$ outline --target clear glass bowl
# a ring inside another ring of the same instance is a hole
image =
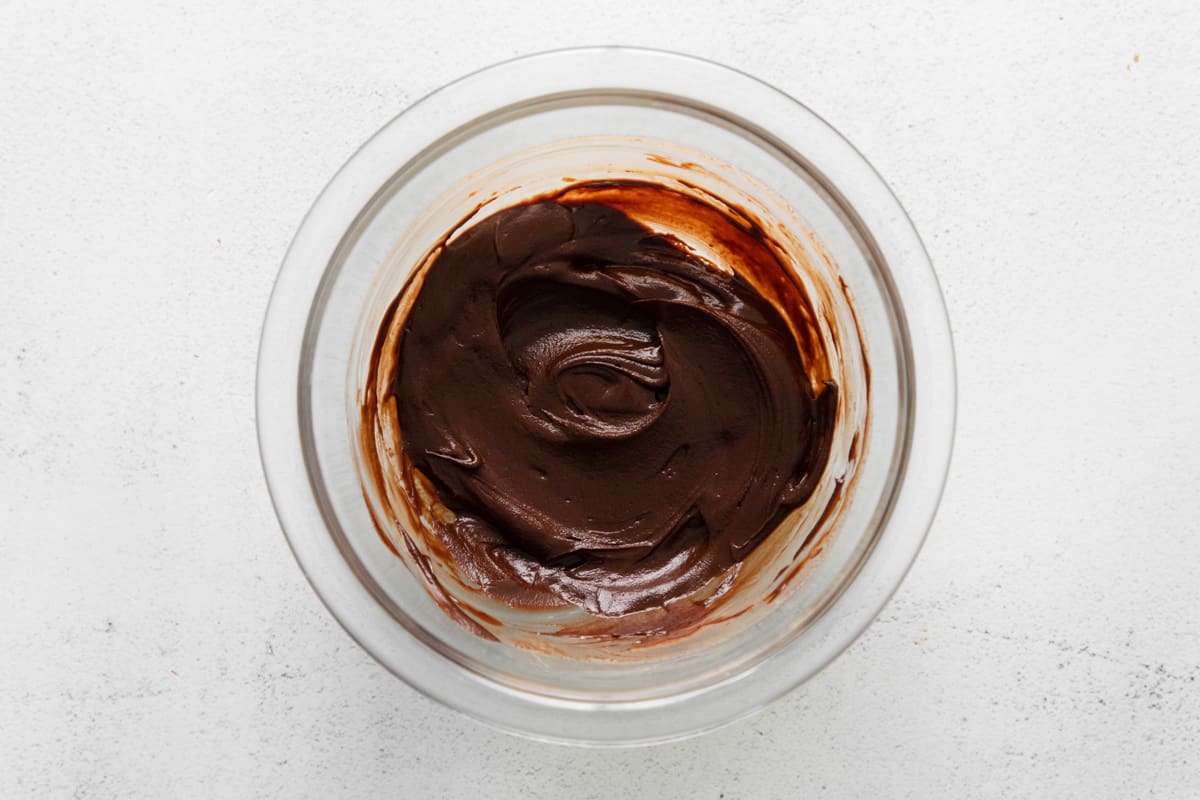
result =
[[[621,48],[595,48],[546,53],[496,65],[440,89],[394,119],[360,149],[329,183],[301,225],[282,266],[268,310],[259,357],[257,403],[260,449],[275,508],[297,559],[322,600],[351,635],[383,665],[429,696],[500,728],[548,740],[605,745],[661,741],[701,732],[750,713],[812,676],[858,637],[895,591],[919,550],[940,498],[952,445],[955,404],[954,364],[948,323],[937,282],[918,235],[882,179],[840,135],[804,106],[754,78],[708,62],[663,52]],[[807,259],[828,266],[830,279],[844,281],[870,369],[861,371],[860,396],[869,396],[869,425],[857,451],[854,480],[834,530],[806,565],[798,587],[748,616],[754,621],[645,651],[645,657],[569,658],[482,640],[459,627],[436,606],[418,576],[383,543],[370,515],[378,499],[364,483],[358,425],[370,346],[384,312],[430,247],[471,212],[481,215],[571,181],[649,175],[665,181],[709,181],[713,194],[755,207],[760,216],[793,232]]]

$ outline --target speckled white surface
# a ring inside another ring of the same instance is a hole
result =
[[[891,3],[742,4],[710,2],[592,4],[392,3],[361,5],[7,3],[0,12],[0,757],[0,797],[831,797],[1193,797],[1200,788],[1200,56],[1200,6],[1188,0],[1147,4],[946,3],[911,11]],[[253,384],[258,330],[276,268],[300,219],[327,179],[360,142],[414,99],[449,79],[499,59],[548,47],[611,42],[651,45],[701,54],[757,74],[803,100],[849,136],[891,183],[924,237],[945,289],[958,350],[961,400],[958,445],[942,510],[918,564],[880,621],[827,671],[754,719],[692,741],[642,750],[593,752],[532,743],[487,730],[416,695],[361,652],[324,611],[289,554],[271,511],[255,451]]]

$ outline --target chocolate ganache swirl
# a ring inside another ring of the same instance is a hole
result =
[[[395,347],[391,394],[396,404],[402,452],[424,487],[448,510],[434,525],[442,548],[482,593],[518,609],[572,604],[602,618],[657,608],[722,580],[813,492],[825,470],[836,420],[837,386],[806,373],[806,356],[819,348],[743,275],[708,264],[674,237],[653,232],[613,205],[559,197],[513,206],[472,225],[447,244],[427,270],[404,319],[384,321],[384,328],[403,322]],[[614,181],[598,193],[622,191]]]

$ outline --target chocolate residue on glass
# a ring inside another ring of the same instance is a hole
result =
[[[728,590],[741,562],[773,533],[788,514],[809,500],[827,468],[839,401],[812,301],[755,224],[661,185],[632,181],[581,183],[501,211],[458,232],[426,266],[409,304],[396,303],[382,323],[372,358],[371,384],[387,387],[364,398],[364,440],[382,461],[400,459],[409,501],[427,523],[425,549],[451,563],[481,593],[514,609],[577,606],[598,619],[657,611],[653,632],[665,634],[696,624],[701,611]],[[707,251],[728,257],[729,263],[707,263],[681,240],[643,227],[632,215],[648,203],[660,218],[677,216],[708,236]],[[462,625],[482,635],[489,633],[441,586],[418,548],[406,542],[439,603]],[[376,415],[395,414],[399,441],[380,443]]]

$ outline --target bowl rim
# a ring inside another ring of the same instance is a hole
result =
[[[362,145],[331,179],[302,220],[280,267],[263,324],[256,375],[256,420],[260,455],[273,507],[295,558],[319,598],[350,636],[377,661],[423,694],[494,727],[540,740],[591,745],[628,745],[674,740],[715,728],[755,712],[822,670],[862,634],[897,590],[918,554],[940,502],[952,454],[956,409],[955,362],[949,322],[941,290],[926,251],[912,223],[887,183],[849,142],[809,108],[757,78],[707,60],[660,50],[612,46],[556,50],[519,57],[484,68],[435,90],[401,112]],[[531,101],[566,90],[669,94],[726,111],[735,119],[767,133],[812,165],[860,219],[886,264],[895,295],[901,299],[910,353],[909,430],[905,470],[896,488],[889,519],[853,581],[812,625],[822,627],[820,653],[799,652],[796,646],[813,642],[799,636],[764,661],[718,685],[654,700],[599,703],[560,700],[507,687],[458,667],[397,624],[345,561],[325,524],[317,487],[312,484],[301,439],[303,378],[301,369],[309,318],[334,251],[391,175],[447,132],[512,102]],[[382,651],[399,647],[404,658],[386,658]]]

